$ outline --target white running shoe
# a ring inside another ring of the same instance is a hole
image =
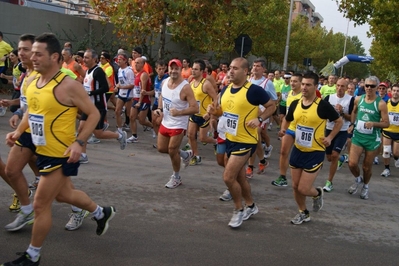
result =
[[[167,188],[171,188],[170,189],[176,188],[183,183],[181,181],[181,176],[177,177],[174,175],[173,174],[170,178],[169,182],[165,184],[166,189]]]
[[[69,214],[70,218],[68,222],[65,226],[65,229],[69,231],[77,230],[82,225],[84,218],[88,216],[89,212],[87,210],[83,210],[79,212],[73,212]]]
[[[381,176],[386,177],[387,177],[391,175],[390,170],[390,169],[385,168],[381,174]]]
[[[134,137],[133,135],[127,139],[127,143],[137,143],[138,141],[138,137]]]

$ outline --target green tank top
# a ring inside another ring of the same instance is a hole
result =
[[[362,95],[359,101],[358,106],[356,120],[355,132],[356,134],[360,133],[361,135],[368,136],[375,136],[381,133],[379,128],[372,128],[368,129],[365,127],[365,123],[368,122],[380,122],[381,116],[381,115],[378,108],[379,102],[381,99],[378,95],[374,102],[368,103],[364,100],[366,95]]]
[[[284,85],[286,84],[282,85],[281,90],[281,98],[280,105],[282,106],[286,106],[287,102],[288,95],[291,90],[291,86],[289,85]]]

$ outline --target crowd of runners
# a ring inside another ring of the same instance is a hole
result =
[[[5,165],[0,159],[0,175],[14,192],[10,211],[17,213],[15,220],[4,227],[9,231],[17,231],[29,224],[33,224],[31,243],[25,253],[18,259],[3,265],[39,265],[41,248],[51,226],[51,205],[54,200],[69,203],[72,210],[65,229],[73,231],[79,228],[90,212],[97,224],[96,234],[103,236],[116,212],[114,206],[99,206],[82,191],[75,189],[69,177],[77,175],[79,164],[89,163],[90,143],[98,143],[103,139],[114,139],[121,150],[125,149],[127,144],[140,141],[137,123],[153,133],[153,147],[170,157],[173,172],[164,187],[173,189],[182,184],[181,167],[193,167],[202,163],[198,147],[199,143],[214,150],[217,164],[224,167],[223,180],[227,188],[220,196],[221,201],[233,201],[234,211],[228,225],[235,228],[260,211],[252,198],[249,178],[266,173],[273,150],[279,149],[279,175],[270,185],[281,187],[288,187],[287,172],[291,167],[291,184],[299,211],[290,223],[299,224],[310,221],[310,214],[306,204],[306,197],[313,197],[312,211],[317,212],[323,207],[323,192],[333,192],[333,177],[346,162],[354,178],[353,183],[348,185],[348,194],[354,194],[360,189],[360,199],[368,199],[372,166],[379,163],[378,157],[381,153],[385,167],[381,175],[387,177],[391,174],[389,158],[394,157],[395,167],[399,167],[399,86],[372,76],[361,80],[334,76],[323,77],[313,73],[298,73],[277,70],[267,71],[265,59],[257,58],[250,64],[246,58],[238,58],[214,68],[209,61],[198,59],[191,61],[187,58],[156,61],[154,71],[140,47],[135,47],[130,54],[126,49],[119,49],[115,57],[105,50],[100,52],[90,49],[74,52],[71,43],[65,43],[63,47],[53,34],[47,33],[37,36],[27,34],[21,35],[16,50],[3,41],[0,31],[0,69],[2,82],[12,84],[14,91],[12,99],[1,99],[0,115],[4,115],[7,107],[13,113],[9,121],[12,132],[5,138],[11,149]],[[329,163],[329,174],[324,187],[314,187],[314,182],[326,158]],[[36,178],[29,184],[22,171],[28,163]],[[273,147],[270,140],[275,137],[279,139],[280,147]],[[116,129],[111,131],[109,119],[115,119]],[[7,75],[6,61],[12,69],[12,75]],[[278,130],[278,136],[269,134],[274,128]],[[358,161],[364,152],[361,170]]]

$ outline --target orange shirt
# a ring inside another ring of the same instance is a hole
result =
[[[77,61],[71,60],[71,61],[68,65],[65,61],[63,64],[63,67],[68,69],[72,71],[77,77],[78,77],[82,76],[74,69],[74,65],[76,62]]]
[[[189,78],[192,74],[192,70],[191,68],[187,68],[187,69],[182,68],[181,76],[185,79],[188,80]]]
[[[145,62],[145,64],[143,68],[143,69],[147,74],[151,75],[153,72],[152,68],[148,62]],[[135,75],[139,74],[138,73],[135,66],[135,63],[132,59],[131,67]]]

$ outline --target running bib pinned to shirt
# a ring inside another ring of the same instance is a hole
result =
[[[44,131],[44,117],[43,115],[29,114],[29,123],[31,131],[31,136],[33,144],[37,146],[42,146],[46,145],[46,143]]]
[[[235,136],[237,135],[237,129],[238,125],[239,115],[231,113],[226,112],[225,111],[220,119],[219,123],[222,123],[222,126],[225,130],[225,132]]]
[[[312,142],[314,134],[314,128],[297,125],[296,129],[295,134],[296,143],[301,146],[309,148],[313,147],[312,146]]]
[[[389,121],[391,125],[399,126],[399,113],[391,112],[388,113],[389,117]]]
[[[358,120],[357,122],[356,129],[359,133],[368,134],[372,134],[373,132],[373,127],[369,128],[366,128],[365,123],[366,125],[366,122],[361,120]]]

